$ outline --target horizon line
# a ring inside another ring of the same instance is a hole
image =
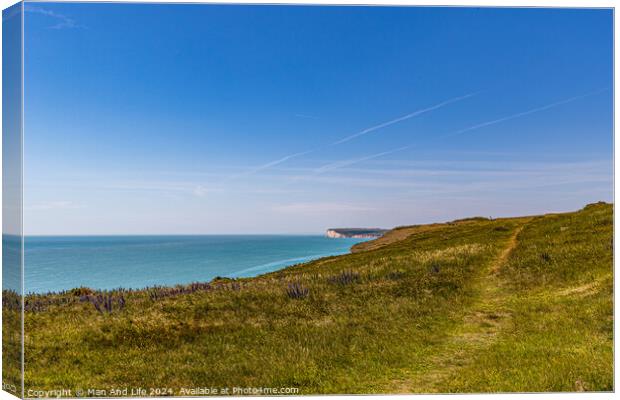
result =
[[[27,234],[19,235],[7,233],[3,233],[3,236],[30,237],[91,237],[132,236],[136,237],[141,236],[220,236],[325,236],[325,231],[332,229],[347,229],[345,228],[327,228],[321,233],[314,232],[294,233],[281,232],[277,233],[106,233],[72,234],[68,233],[54,234]],[[371,229],[369,228],[347,228],[350,229]],[[371,228],[374,229],[384,229],[382,228]],[[394,229],[392,228],[384,228],[387,229]]]

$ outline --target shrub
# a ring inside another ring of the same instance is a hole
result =
[[[294,299],[302,299],[308,296],[309,292],[309,288],[303,287],[300,283],[296,282],[294,282],[289,284],[286,291],[289,298]]]
[[[13,311],[21,311],[21,298],[16,291],[6,289],[2,291],[2,304],[3,308],[6,308]]]
[[[340,274],[329,277],[328,280],[330,283],[342,285],[346,285],[359,282],[360,281],[360,277],[359,273],[351,271],[352,270],[348,270],[340,273]]]
[[[179,295],[189,294],[201,291],[208,291],[214,289],[214,286],[208,283],[195,282],[185,286],[179,285],[172,287],[165,287],[157,286],[148,288],[149,297],[151,301],[155,301],[169,297],[175,297]],[[232,286],[232,290],[240,290],[240,285],[233,281]],[[216,283],[215,288],[221,288],[226,287],[221,283]]]
[[[123,295],[116,297],[112,295],[100,295],[96,296],[88,296],[88,299],[98,312],[102,314],[108,313],[109,314],[113,312],[114,308],[114,303],[116,303],[116,308],[120,311],[125,307],[126,301]]]
[[[80,288],[75,288],[70,291],[71,295],[78,297],[91,295],[95,292],[93,290],[87,287],[78,287]]]

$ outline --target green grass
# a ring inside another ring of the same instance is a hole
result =
[[[101,315],[91,303],[78,301],[78,296],[70,293],[39,296],[37,300],[52,303],[37,311],[25,312],[25,389],[140,387],[167,387],[177,392],[183,387],[298,387],[301,394],[330,393],[382,393],[613,390],[612,205],[596,204],[574,213],[527,218],[494,219],[473,218],[444,224],[399,228],[380,239],[357,247],[353,254],[326,258],[254,278],[211,282],[213,289],[152,300],[147,290],[125,293],[126,308]],[[292,282],[309,291],[306,297],[290,298],[286,291]]]
[[[2,340],[2,371],[3,389],[15,395],[21,395],[22,385],[21,357],[22,353],[21,329],[22,325],[21,312],[21,304],[20,297],[14,292],[3,292],[2,305],[3,303],[2,322],[2,331],[3,335]]]
[[[605,205],[590,205],[580,212],[537,218],[528,225],[519,238],[520,242],[499,275],[504,286],[501,293],[510,321],[502,333],[486,350],[476,355],[467,367],[439,384],[443,391],[474,391],[487,385],[498,391],[550,391],[613,390],[613,310],[612,207]]]

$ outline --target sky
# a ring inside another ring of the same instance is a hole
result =
[[[321,233],[332,227],[389,227],[451,220],[476,215],[496,217],[576,210],[593,201],[613,201],[613,129],[612,10],[600,9],[363,7],[36,3],[25,4],[24,173],[24,231],[29,235],[150,234]]]

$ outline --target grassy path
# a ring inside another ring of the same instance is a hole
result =
[[[91,387],[155,387],[162,382],[176,390],[183,387],[299,387],[302,394],[547,392],[613,390],[613,205],[593,203],[576,212],[533,217],[488,219],[477,217],[438,224],[398,228],[389,235],[358,248],[353,254],[330,257],[252,278],[215,280],[192,291],[190,286],[102,294],[125,298],[126,307],[102,314],[75,292],[28,297],[29,304],[39,306],[25,313],[26,387],[36,389]],[[306,290],[304,296],[289,295],[291,284]]]
[[[507,245],[500,254],[496,261],[492,264],[490,269],[492,274],[497,274],[501,268],[506,262],[508,258],[512,252],[516,247],[518,243],[518,236],[526,225],[531,219],[525,219],[522,224],[517,227],[509,239]]]
[[[478,353],[491,345],[502,329],[512,324],[511,315],[506,306],[507,295],[502,289],[502,281],[498,273],[508,260],[511,254],[518,245],[518,237],[531,218],[524,218],[514,229],[505,246],[498,255],[482,272],[476,280],[476,285],[479,295],[463,318],[462,323],[456,327],[437,355],[433,356],[429,365],[423,371],[408,371],[411,376],[407,378],[394,381],[392,391],[396,393],[436,393],[445,390],[446,382],[472,359]]]

